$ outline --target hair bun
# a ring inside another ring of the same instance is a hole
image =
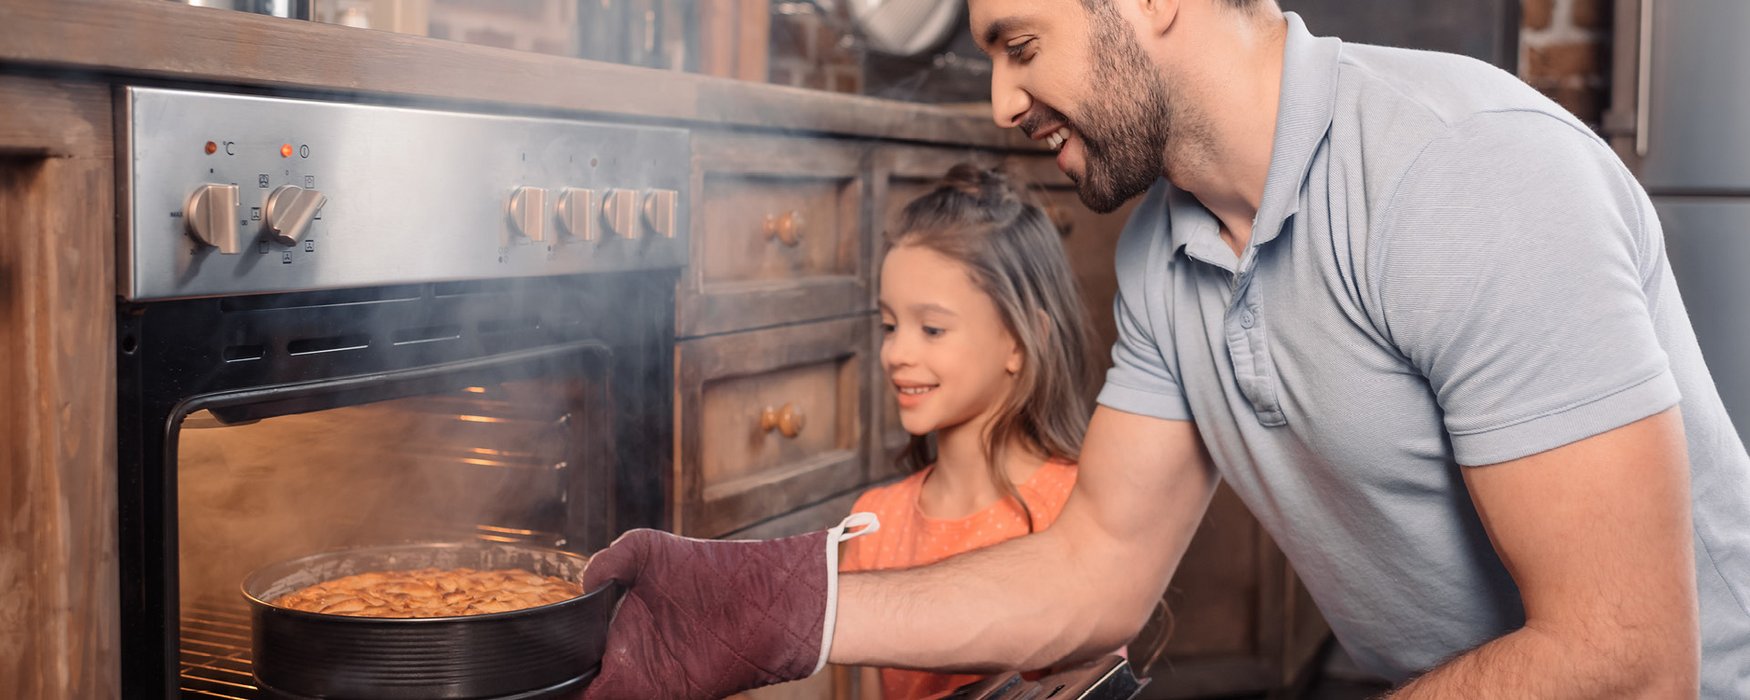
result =
[[[950,189],[975,200],[981,207],[992,208],[1005,204],[1018,202],[1021,198],[1018,191],[1013,187],[1007,174],[999,169],[985,168],[969,163],[961,163],[954,166],[946,173],[937,189]]]

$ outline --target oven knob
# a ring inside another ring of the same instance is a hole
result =
[[[537,187],[518,187],[510,196],[507,202],[507,213],[511,230],[515,234],[519,234],[537,242],[546,240],[546,189]]]
[[[623,238],[634,239],[639,237],[639,224],[637,208],[638,194],[635,190],[621,189],[611,189],[604,197],[602,213],[610,231]]]
[[[222,254],[238,254],[242,248],[239,232],[239,222],[236,217],[238,205],[238,187],[233,184],[203,184],[196,188],[184,204],[183,217],[190,235],[202,243],[217,247]]]
[[[644,215],[650,229],[658,235],[672,239],[676,234],[676,210],[678,193],[673,190],[659,190],[647,191],[644,201]]]
[[[576,188],[563,188],[556,201],[556,213],[561,228],[565,234],[582,241],[595,241],[598,237],[598,224],[600,213],[599,195],[595,190]]]
[[[275,241],[283,245],[294,246],[303,236],[314,217],[326,202],[326,196],[317,190],[290,185],[285,185],[276,189],[268,196],[264,208],[264,221],[267,232]]]

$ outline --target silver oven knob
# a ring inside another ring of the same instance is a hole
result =
[[[290,185],[284,185],[274,190],[267,198],[263,211],[265,228],[269,236],[282,245],[293,246],[302,238],[316,214],[326,202],[326,196],[317,190]]]
[[[237,217],[238,201],[238,187],[233,184],[203,184],[196,188],[184,204],[183,217],[190,235],[200,242],[217,247],[222,254],[238,254],[242,248]]]
[[[638,195],[637,191],[626,189],[613,189],[608,191],[604,198],[602,211],[610,232],[623,238],[634,239],[639,238]]]
[[[599,237],[598,224],[601,210],[599,193],[594,190],[577,188],[563,188],[558,196],[556,203],[556,214],[561,228],[566,235],[581,241],[594,241]]]
[[[546,240],[546,189],[537,187],[518,187],[511,194],[506,208],[512,233],[521,235],[537,242]]]
[[[676,214],[678,193],[673,190],[659,190],[647,191],[644,201],[644,217],[651,230],[657,235],[672,239],[676,234]]]

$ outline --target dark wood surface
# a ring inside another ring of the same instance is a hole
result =
[[[115,528],[114,237],[110,94],[103,86],[67,84],[0,75],[0,344],[0,516],[0,682],[0,698],[106,698],[118,693],[118,591]]]
[[[1027,150],[1040,148],[1015,130],[997,130],[986,115],[937,107],[463,44],[436,39],[191,6],[159,0],[8,0],[0,4],[0,68],[25,66],[95,71],[120,75],[294,91],[338,92],[398,97],[441,106],[520,111],[544,111],[713,124]],[[754,60],[755,56],[730,54],[738,65]]]

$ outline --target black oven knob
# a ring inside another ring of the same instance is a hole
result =
[[[183,217],[190,235],[200,242],[218,248],[222,254],[238,254],[242,248],[239,236],[239,222],[236,217],[238,206],[238,187],[233,184],[203,184],[196,188],[184,204]]]
[[[269,236],[283,245],[294,246],[303,236],[314,217],[326,202],[326,196],[317,190],[290,185],[285,185],[274,190],[267,199],[264,209],[264,223]]]

